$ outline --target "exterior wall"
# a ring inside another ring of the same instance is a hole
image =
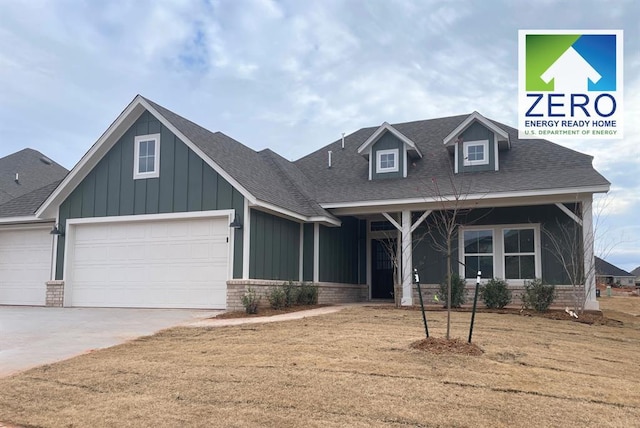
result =
[[[251,288],[259,296],[261,296],[260,307],[269,307],[268,295],[273,288],[283,285],[283,281],[263,280],[251,280],[232,280],[227,282],[227,310],[233,311],[240,310],[244,310],[241,300],[242,296]],[[319,288],[318,293],[318,304],[335,304],[361,302],[366,301],[368,297],[368,288],[366,284],[359,285],[332,283],[320,283],[316,284]],[[299,281],[293,284],[300,285]]]
[[[341,227],[330,227],[320,226],[319,281],[324,282],[355,284],[366,284],[366,222],[352,217],[343,217]]]
[[[68,218],[80,218],[181,212],[226,209],[235,209],[238,220],[243,221],[244,197],[221,177],[198,156],[148,112],[145,111],[59,207],[59,222],[63,228]],[[134,146],[134,136],[161,133],[160,152],[160,173],[159,178],[133,179]],[[242,259],[243,233],[242,229],[235,229],[234,261],[233,276],[237,278],[242,277]],[[56,279],[61,281],[63,274],[65,236],[59,236],[57,250]]]
[[[250,254],[249,277],[253,279],[282,280],[299,280],[300,238],[300,224],[292,221],[256,210],[251,210],[250,247]]]
[[[494,133],[479,123],[474,121],[461,135],[463,141],[489,140],[488,150],[489,162],[487,165],[482,165],[464,166],[464,158],[463,143],[456,143],[459,145],[458,168],[458,172],[490,171],[495,170],[495,156]]]
[[[308,282],[313,281],[313,277],[314,273],[313,269],[314,265],[314,224],[308,223],[303,225],[303,280]]]
[[[64,281],[48,281],[46,284],[46,301],[45,305],[48,307],[63,307],[64,295]]]
[[[461,223],[477,226],[486,225],[540,223],[542,229],[546,229],[551,233],[558,234],[561,227],[580,227],[555,205],[541,205],[539,206],[511,207],[488,209],[479,209],[471,211]],[[432,213],[414,233],[413,266],[418,269],[422,283],[429,284],[438,284],[444,280],[446,271],[446,259],[443,253],[434,248],[433,238],[427,234],[427,228],[433,225],[434,218]],[[544,282],[557,285],[570,284],[570,281],[565,272],[562,265],[554,253],[548,237],[541,230],[541,254],[542,278]],[[458,240],[456,236],[453,241],[454,246],[453,269],[457,273],[457,246]],[[578,228],[576,236],[581,237],[582,233]],[[573,210],[577,209],[574,204],[567,207]],[[416,243],[416,239],[424,238],[420,242]]]
[[[405,150],[404,143],[398,139],[392,134],[389,132],[385,132],[373,145],[369,162],[372,162],[372,179],[402,178],[406,167],[404,164],[404,152]],[[376,171],[377,165],[377,152],[381,150],[386,150],[389,149],[398,149],[398,156],[399,170],[396,172],[379,173]]]

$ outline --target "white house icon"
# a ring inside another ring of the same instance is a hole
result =
[[[568,93],[586,93],[588,90],[588,79],[595,83],[600,80],[601,76],[573,47],[569,47],[540,77],[545,83],[549,83],[554,78],[554,91]]]

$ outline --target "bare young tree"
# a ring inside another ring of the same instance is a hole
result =
[[[592,218],[593,230],[584,240],[583,225],[578,223],[579,218],[575,219],[566,218],[562,220],[558,219],[551,225],[543,226],[542,230],[547,242],[547,248],[561,266],[572,289],[572,296],[573,310],[578,313],[582,312],[589,296],[586,289],[586,285],[595,280],[596,272],[595,263],[587,264],[589,268],[585,269],[585,254],[590,253],[585,250],[593,247],[593,254],[603,259],[607,258],[614,247],[622,241],[616,240],[603,226],[604,214],[610,202],[607,195],[594,203]]]

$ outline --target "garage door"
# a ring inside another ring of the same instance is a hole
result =
[[[228,217],[191,219],[83,224],[72,225],[73,231],[70,235],[70,247],[65,290],[65,306],[167,308],[226,308],[226,282],[229,270]]]
[[[13,305],[44,305],[46,298],[46,282],[50,276],[52,237],[49,233],[51,225],[44,228],[0,229],[0,304]]]

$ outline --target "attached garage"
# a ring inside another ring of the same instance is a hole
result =
[[[50,278],[51,268],[52,236],[48,233],[51,229],[51,224],[26,227],[22,226],[15,226],[0,228],[0,305],[44,305],[46,298],[46,281]]]
[[[233,242],[230,235],[228,211],[213,216],[202,213],[188,213],[176,218],[176,214],[131,216],[110,218],[69,220],[67,235],[67,255],[65,270],[65,306],[101,307],[173,308],[226,308],[226,282],[230,275],[230,264]]]

